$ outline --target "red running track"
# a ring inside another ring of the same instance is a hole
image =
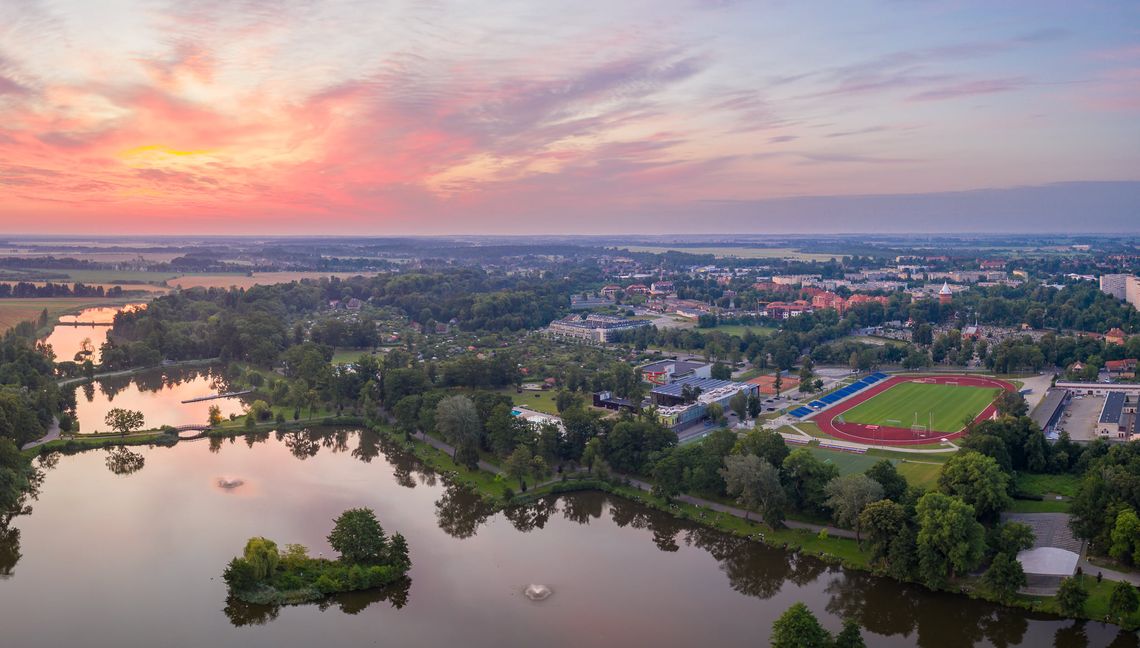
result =
[[[951,439],[963,436],[965,428],[953,433],[928,432],[923,438],[909,428],[879,425],[877,429],[871,429],[865,424],[848,422],[838,423],[833,420],[858,405],[903,382],[931,382],[939,384],[956,383],[961,386],[1000,388],[1009,391],[1016,391],[1016,386],[1006,381],[986,377],[958,375],[940,375],[936,376],[894,376],[853,395],[847,400],[808,418],[817,424],[823,432],[837,438],[872,445],[915,445],[931,443],[943,438]],[[974,423],[993,417],[997,407],[992,402],[975,418]]]

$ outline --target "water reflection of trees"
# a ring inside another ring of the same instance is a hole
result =
[[[474,536],[479,528],[493,513],[494,509],[472,487],[459,483],[448,484],[441,498],[435,502],[437,522],[441,530],[453,537],[462,539]]]
[[[14,568],[22,556],[20,549],[20,529],[11,525],[11,520],[8,515],[0,516],[0,579],[10,578],[14,572]]]
[[[160,370],[146,371],[131,375],[103,377],[97,381],[99,391],[111,402],[120,393],[133,385],[141,392],[155,392],[199,379],[206,379],[212,390],[219,392],[230,391],[231,382],[221,370],[211,367],[169,367]],[[94,390],[94,383],[86,383],[83,387],[88,401],[93,400]]]
[[[859,572],[844,572],[836,575],[825,589],[830,598],[827,604],[828,612],[844,618],[852,618],[869,631],[882,635],[899,635],[907,637],[916,634],[916,645],[973,645],[984,640],[998,647],[1020,645],[1029,627],[1025,611],[1006,608],[945,593],[931,592],[921,587]]]
[[[143,455],[132,451],[123,445],[117,448],[109,451],[106,457],[106,466],[113,474],[123,476],[132,474],[142,469],[145,464],[145,459]]]
[[[383,588],[336,594],[318,603],[317,608],[322,612],[331,608],[335,608],[346,614],[355,615],[372,605],[377,603],[386,602],[396,609],[401,609],[408,603],[411,584],[411,579],[405,578],[398,582]],[[277,619],[280,614],[281,606],[252,604],[229,596],[223,611],[230,623],[236,627],[264,625]]]

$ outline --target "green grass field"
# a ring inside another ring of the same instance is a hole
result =
[[[920,425],[929,425],[932,431],[944,433],[954,433],[963,428],[966,417],[973,418],[992,402],[997,393],[997,389],[950,385],[906,382],[897,385],[843,413],[843,417],[846,422],[909,428],[916,419]]]
[[[743,337],[745,331],[750,329],[754,335],[761,337],[769,335],[778,330],[774,327],[758,325],[720,325],[713,329],[697,329],[702,332],[707,332],[713,330],[728,334]]]
[[[557,415],[558,413],[555,401],[557,390],[532,391],[524,389],[521,393],[517,393],[515,387],[506,387],[495,391],[509,396],[515,406],[523,406],[535,411],[553,415]],[[584,404],[589,405],[589,401]]]

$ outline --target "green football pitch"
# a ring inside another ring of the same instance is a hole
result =
[[[905,382],[896,385],[847,411],[842,414],[844,422],[909,428],[914,424],[928,426],[932,432],[953,433],[961,430],[967,417],[974,418],[995,399],[999,391],[995,388],[971,387],[954,385]]]

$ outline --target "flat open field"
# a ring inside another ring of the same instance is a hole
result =
[[[758,325],[720,325],[713,329],[696,329],[700,332],[705,333],[713,331],[717,331],[725,333],[729,335],[743,336],[746,330],[751,330],[755,336],[766,336],[771,334],[778,330],[774,327]]]
[[[929,425],[932,431],[943,433],[953,433],[961,429],[968,416],[972,420],[993,401],[997,394],[997,389],[941,384],[929,384],[910,382],[903,382],[843,413],[845,422],[908,428],[917,419],[919,425]]]
[[[631,252],[662,253],[670,251],[701,255],[712,255],[723,258],[731,257],[740,258],[782,258],[809,261],[827,261],[833,258],[838,258],[843,255],[808,253],[789,248],[760,248],[738,247],[680,247],[658,246],[638,246],[621,246]]]
[[[252,276],[241,274],[225,274],[187,275],[169,279],[167,285],[185,289],[194,287],[217,288],[228,288],[232,287],[247,288],[257,285],[268,285],[280,283],[286,283],[303,279],[318,279],[326,277],[335,276],[343,279],[361,275],[370,276],[376,273],[357,273],[351,272],[333,273],[311,272],[270,272],[266,273],[256,273]]]
[[[0,300],[0,332],[5,331],[22,321],[37,319],[42,311],[46,308],[50,318],[72,311],[92,306],[111,305],[119,303],[119,301],[95,298],[9,298]]]

